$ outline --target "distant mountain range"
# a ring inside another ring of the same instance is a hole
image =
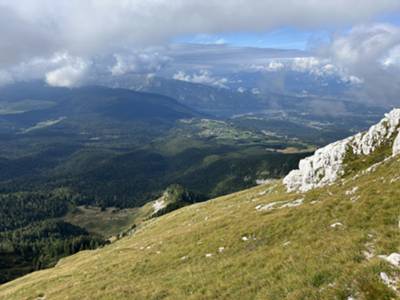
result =
[[[100,119],[105,119],[111,122],[152,122],[155,127],[157,121],[164,122],[172,122],[179,119],[201,116],[201,114],[183,105],[171,98],[157,94],[145,93],[124,89],[113,89],[96,86],[70,89],[66,88],[49,87],[40,82],[33,83],[21,83],[0,88],[0,117],[2,122],[9,125],[14,131],[27,126],[34,126],[47,120],[58,120],[71,126],[74,121],[78,127],[82,123],[96,122]]]

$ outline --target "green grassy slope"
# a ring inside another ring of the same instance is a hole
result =
[[[84,228],[89,232],[101,235],[107,238],[109,238],[117,234],[130,228],[135,222],[141,209],[137,208],[122,209],[110,207],[103,210],[101,208],[94,206],[79,206],[63,217],[63,220],[70,223]]]
[[[164,216],[146,221],[137,229],[136,233],[101,249],[90,251],[84,251],[60,261],[55,268],[36,272],[0,286],[0,299],[230,299],[347,299],[352,296],[357,299],[396,299],[397,295],[393,289],[385,285],[380,277],[382,271],[395,280],[400,275],[400,271],[377,256],[400,252],[400,231],[398,227],[400,207],[400,157],[386,161],[371,171],[347,177],[333,185],[303,194],[287,194],[279,181],[180,209]],[[278,202],[271,206],[273,210],[259,209],[270,203],[281,201],[294,201],[300,199],[304,202]],[[301,205],[289,207],[296,203]]]

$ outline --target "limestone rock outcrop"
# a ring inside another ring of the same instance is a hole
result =
[[[344,160],[349,151],[357,155],[369,155],[375,151],[378,147],[388,142],[394,143],[391,145],[393,155],[400,154],[400,136],[399,132],[400,118],[400,109],[394,109],[386,115],[378,124],[372,126],[369,130],[336,142],[319,149],[311,156],[301,160],[298,169],[292,171],[285,177],[283,181],[286,186],[288,191],[297,191],[304,192],[317,187],[321,187],[334,182],[344,174]]]

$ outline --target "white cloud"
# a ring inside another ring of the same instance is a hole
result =
[[[13,66],[0,70],[0,86],[6,84],[18,81],[23,81],[41,79],[45,79],[49,85],[62,86],[73,86],[78,84],[83,80],[90,70],[92,62],[79,57],[73,57],[66,53],[56,53],[50,57],[46,58],[37,57],[27,62],[23,62]]]
[[[335,37],[329,46],[328,50],[328,54],[335,62],[352,68],[361,66],[367,63],[376,63],[380,62],[382,58],[390,54],[393,49],[400,44],[400,28],[392,25],[384,24],[375,24],[371,25],[356,26],[347,34]]]
[[[109,0],[98,1],[94,0],[23,0],[19,1],[7,0],[0,1],[0,64],[16,64],[34,57],[46,57],[58,52],[67,52],[74,56],[84,57],[117,53],[121,49],[159,44],[181,35],[203,33],[214,34],[224,32],[247,31],[264,31],[283,26],[290,26],[304,28],[317,28],[334,25],[344,25],[365,21],[378,14],[400,10],[400,2],[396,0],[327,0],[323,1],[307,0],[300,1],[288,0],[267,0],[263,1],[255,0],[211,0],[207,1],[189,0],[123,0],[119,1]]]
[[[212,76],[212,75],[209,71],[205,70],[200,70],[199,73],[195,73],[191,75],[187,74],[183,71],[180,71],[173,75],[173,79],[178,80],[189,82],[202,84],[214,86],[221,88],[227,88],[228,80],[227,78],[220,78]]]
[[[267,72],[275,72],[280,71],[286,68],[287,67],[286,65],[287,59],[282,59],[278,58],[276,59],[270,59],[268,62],[260,64],[251,64],[248,66],[245,65],[244,68],[247,69],[247,68],[254,71]]]
[[[88,70],[88,63],[80,58],[73,58],[65,54],[61,54],[61,55],[54,57],[53,60],[56,64],[65,64],[55,69],[50,71],[45,74],[45,82],[51,86],[64,87],[73,87],[80,84],[82,79],[85,75]]]
[[[344,69],[339,66],[334,64],[330,58],[312,57],[303,57],[299,58],[294,58],[289,65],[289,70],[300,72],[304,72],[320,77],[334,76],[343,81],[352,84],[360,84],[364,81],[356,76],[356,75],[349,73]]]
[[[389,50],[387,55],[381,60],[383,66],[387,67],[396,66],[400,66],[400,45],[394,47]]]
[[[217,37],[224,32],[262,32],[286,26],[307,30],[336,27],[342,28],[369,21],[380,14],[400,12],[400,0],[305,0],[301,1],[289,0],[227,0],[223,1],[217,0],[202,1],[196,0],[100,0],[19,0],[0,0],[0,82],[45,77],[47,82],[53,85],[72,86],[82,83],[85,77],[97,71],[118,75],[131,72],[144,73],[158,72],[169,60],[169,51],[165,56],[162,52],[142,50],[150,46],[167,44],[176,37],[205,33],[215,38],[211,43],[220,53],[206,53],[198,49],[191,57],[187,52],[171,58],[183,64],[170,72],[183,80],[223,87],[227,85],[229,79],[215,77],[207,71],[188,74],[175,70],[187,70],[186,65],[206,70],[212,69],[212,64],[228,68],[246,63],[254,55],[246,48],[248,56],[238,58],[237,49],[226,50],[226,41]],[[251,61],[251,63],[271,72],[283,71],[289,68],[318,75],[337,74],[344,80],[354,83],[365,82],[365,86],[385,92],[382,97],[386,98],[398,96],[399,76],[400,38],[399,27],[382,24],[356,26],[346,34],[334,36],[332,42],[319,52],[307,58],[281,60],[277,58]],[[59,53],[68,53],[68,58],[59,57]]]
[[[237,90],[237,92],[242,93],[246,92],[246,89],[243,87],[239,87]]]
[[[226,39],[221,38],[217,39],[214,43],[217,45],[222,45],[227,44],[227,41],[225,40]]]
[[[335,76],[341,80],[353,84],[361,84],[363,80],[354,75],[346,73],[346,72],[337,66],[333,64],[331,59],[327,58],[320,57],[314,56],[309,56],[307,57],[301,57],[283,58],[270,59],[269,63],[258,65],[251,65],[250,68],[252,70],[264,72],[286,72],[290,71],[304,73],[308,73],[315,76],[322,77],[331,76]]]
[[[268,64],[267,69],[269,71],[278,71],[283,69],[284,68],[284,64],[282,62],[276,61],[272,61]]]
[[[263,62],[258,64],[243,65],[241,69],[248,69],[253,71],[262,72],[274,72],[283,71],[283,70],[288,68],[287,64],[290,59],[289,58],[285,59],[277,58],[271,58],[273,59],[269,59],[267,62]]]
[[[379,102],[388,104],[393,103],[398,103],[398,96],[400,93],[400,66],[399,62],[400,42],[400,27],[386,24],[374,24],[368,25],[356,26],[346,34],[334,37],[331,43],[321,50],[321,54],[328,58],[340,69],[342,73],[347,75],[350,82],[363,82],[363,89],[359,91],[361,98],[374,102]]]
[[[50,85],[50,86],[63,87],[72,87],[76,85],[82,78],[83,77],[84,69],[83,67],[70,66],[67,66],[51,71],[46,74],[46,83]]]
[[[112,75],[115,76],[122,75],[128,73],[153,73],[158,71],[166,64],[172,59],[170,57],[161,54],[156,51],[147,50],[142,52],[136,52],[121,54],[114,54],[115,63],[110,69]]]
[[[291,64],[291,68],[295,71],[302,72],[306,72],[318,73],[320,69],[321,65],[321,61],[315,57],[303,57],[299,58],[293,58]]]

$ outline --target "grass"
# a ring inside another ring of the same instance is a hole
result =
[[[352,175],[358,172],[366,169],[374,164],[378,163],[382,161],[386,158],[392,156],[392,147],[394,140],[395,136],[392,137],[382,144],[372,153],[368,155],[358,155],[353,152],[351,148],[348,148],[344,161],[345,168],[344,171],[344,176]]]
[[[67,222],[84,228],[90,232],[93,233],[99,234],[106,237],[110,237],[128,229],[134,223],[138,216],[138,208],[127,209],[107,208],[102,211],[99,207],[89,206],[79,206],[73,211],[67,214],[63,219]]]
[[[154,212],[153,204],[154,200],[139,208],[134,208],[122,209],[111,207],[105,208],[103,211],[100,207],[94,206],[79,206],[73,211],[67,214],[63,219],[65,221],[78,226],[85,228],[88,232],[97,234],[109,239],[114,240],[119,235],[127,234],[130,230],[151,217]]]
[[[55,268],[36,272],[0,286],[0,299],[36,299],[40,297],[47,299],[267,299],[271,300],[326,299],[346,299],[351,296],[361,300],[394,299],[399,296],[381,281],[379,275],[382,271],[394,278],[400,276],[400,271],[376,256],[400,251],[400,232],[398,228],[400,202],[399,157],[383,162],[375,171],[355,177],[348,177],[333,185],[303,194],[287,193],[279,180],[244,191],[180,209],[161,217],[148,220],[141,224],[135,233],[101,249],[85,251],[61,260]],[[257,211],[256,206],[278,201],[291,201],[304,198],[303,204],[297,207],[276,209],[269,211]],[[363,251],[373,252],[373,258],[367,259]],[[344,225],[333,228],[329,225],[337,222]],[[359,187],[353,194],[349,193],[354,187]]]

